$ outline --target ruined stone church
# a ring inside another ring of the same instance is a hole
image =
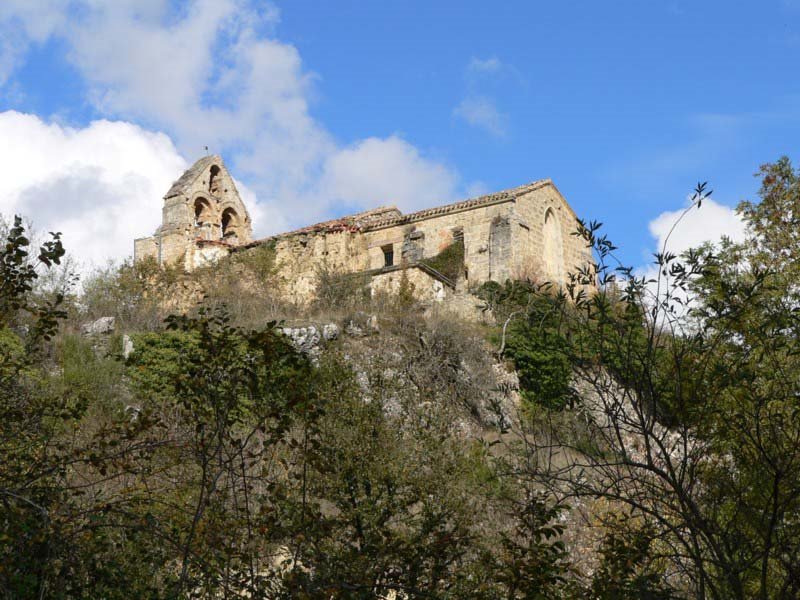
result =
[[[572,234],[578,228],[576,215],[551,180],[543,179],[514,188],[404,215],[394,206],[381,207],[253,241],[251,220],[233,180],[219,156],[207,156],[197,161],[173,184],[164,197],[162,223],[153,236],[135,240],[134,260],[152,257],[161,265],[181,263],[187,272],[216,262],[224,256],[266,244],[275,250],[275,262],[282,288],[278,291],[287,301],[304,302],[313,298],[321,267],[340,274],[364,274],[372,291],[397,291],[403,273],[420,299],[443,302],[485,282],[527,278],[565,284],[567,273],[591,260],[583,241]],[[462,259],[457,273],[437,271],[435,258],[457,243]]]

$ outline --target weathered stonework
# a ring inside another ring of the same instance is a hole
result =
[[[162,214],[162,224],[153,236],[134,240],[134,261],[153,258],[161,265],[180,263],[189,271],[206,264],[210,264],[227,255],[235,247],[252,241],[252,230],[249,216],[232,178],[218,155],[201,158],[175,182],[165,196]]]
[[[305,304],[313,298],[321,269],[339,274],[364,273],[370,280],[373,293],[398,290],[401,266],[419,298],[432,302],[446,302],[455,295],[488,281],[504,282],[508,279],[547,280],[559,285],[566,284],[567,273],[587,263],[591,258],[581,239],[571,234],[577,229],[576,215],[549,178],[481,197],[404,215],[396,207],[383,207],[306,227],[260,240],[251,241],[250,220],[233,183],[219,156],[202,158],[175,183],[165,197],[163,224],[153,237],[135,241],[135,257],[156,256],[160,264],[182,261],[188,271],[233,252],[243,252],[268,243],[275,251],[280,296],[289,301]],[[446,277],[425,263],[457,240],[464,243],[463,269],[457,277]],[[234,220],[225,221],[225,215],[234,215]]]

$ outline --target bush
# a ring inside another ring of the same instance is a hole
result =
[[[123,394],[124,386],[123,381],[124,367],[118,357],[111,354],[102,356],[97,348],[93,347],[91,342],[78,336],[66,334],[58,340],[58,357],[62,370],[61,377],[58,381],[61,393],[71,398],[73,403],[81,405],[102,405],[117,404],[112,408],[120,408],[118,401]],[[121,342],[118,336],[111,340],[112,344]]]
[[[571,362],[564,351],[566,346],[564,338],[554,331],[530,322],[514,324],[507,341],[506,353],[513,361],[519,377],[521,395],[527,400],[552,409],[561,410],[572,398],[570,384],[572,372]]]
[[[128,375],[136,392],[142,397],[148,399],[169,399],[174,397],[176,382],[180,374],[185,371],[186,365],[200,358],[197,336],[183,331],[163,331],[133,335],[134,351],[127,360]]]
[[[367,275],[342,273],[324,264],[319,266],[316,271],[316,288],[313,308],[319,311],[332,311],[336,312],[363,308],[364,304],[370,302],[369,279]]]
[[[0,357],[3,357],[0,361],[0,380],[13,377],[24,362],[25,354],[25,347],[23,343],[17,335],[6,327],[0,328]]]
[[[536,403],[547,408],[559,410],[574,398],[570,384],[572,375],[572,363],[566,352],[567,343],[559,327],[563,309],[563,299],[559,296],[550,294],[547,286],[541,286],[526,282],[507,281],[504,285],[489,281],[481,287],[477,294],[486,302],[486,308],[491,310],[502,324],[499,334],[502,354],[512,359],[519,377],[521,394],[527,401]]]
[[[232,322],[238,326],[254,329],[263,327],[280,316],[287,308],[284,302],[276,295],[275,291],[279,284],[276,273],[276,256],[274,244],[268,243],[235,252],[217,263],[195,271],[187,276],[187,280],[193,283],[197,290],[199,306],[211,311],[223,309],[229,314]]]
[[[106,316],[114,316],[118,327],[124,330],[150,330],[158,328],[165,316],[164,300],[174,293],[174,286],[181,276],[181,269],[176,266],[159,266],[153,258],[134,262],[127,260],[119,265],[111,264],[92,273],[84,283],[81,301],[82,309],[80,317],[84,319],[94,319]]]
[[[421,262],[442,274],[449,279],[454,282],[462,275],[464,268],[465,249],[463,239],[458,239],[445,248],[435,256],[422,260]]]

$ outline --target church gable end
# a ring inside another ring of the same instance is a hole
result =
[[[190,270],[209,260],[212,255],[228,252],[223,250],[210,251],[207,246],[216,245],[221,248],[249,243],[252,237],[250,217],[234,183],[220,156],[213,155],[201,158],[182,174],[173,184],[165,195],[162,213],[162,224],[151,238],[136,239],[134,253],[135,261],[151,256],[160,264],[172,264],[183,261],[185,267]]]

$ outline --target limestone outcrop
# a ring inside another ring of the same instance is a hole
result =
[[[81,330],[84,336],[95,336],[99,335],[110,334],[115,331],[115,317],[109,316],[107,317],[102,317],[90,322],[83,324]]]

